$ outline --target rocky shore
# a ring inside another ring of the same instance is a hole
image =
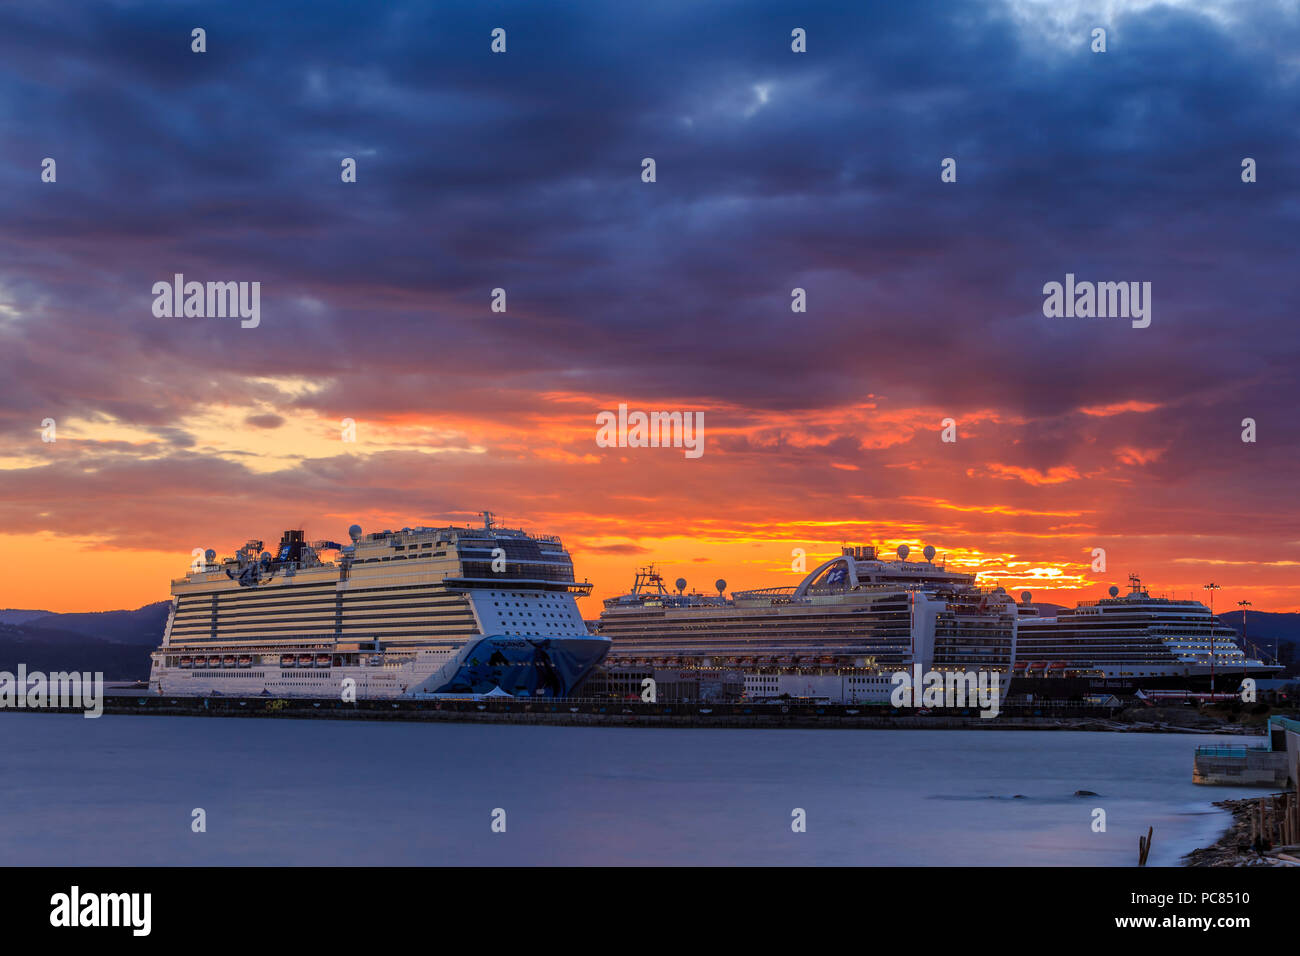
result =
[[[1256,848],[1251,844],[1252,824],[1258,806],[1258,798],[1217,800],[1214,806],[1230,811],[1234,817],[1231,827],[1211,846],[1194,850],[1182,859],[1184,866],[1201,867],[1274,866],[1282,867],[1300,866],[1300,846],[1285,846],[1266,848]]]

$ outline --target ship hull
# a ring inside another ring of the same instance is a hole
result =
[[[1102,694],[1131,695],[1140,690],[1186,690],[1190,692],[1206,692],[1210,690],[1211,678],[1208,667],[1180,667],[1161,673],[1150,673],[1138,676],[1109,673],[1104,675],[1086,676],[1012,677],[1010,691],[1012,695],[1032,694],[1037,697],[1057,699]],[[1213,681],[1215,690],[1220,693],[1236,693],[1242,684],[1243,676],[1241,668],[1231,670],[1217,669]],[[1246,676],[1255,680],[1268,679],[1276,676],[1280,668],[1248,668]]]
[[[609,639],[597,637],[524,638],[500,635],[482,638],[469,642],[456,657],[414,690],[414,694],[487,694],[496,690],[516,696],[564,697],[572,694],[596,665],[604,659],[610,647]]]
[[[473,638],[456,651],[423,653],[398,664],[288,668],[261,666],[250,669],[185,669],[155,665],[150,685],[157,693],[180,696],[254,696],[379,699],[440,694],[488,694],[495,690],[515,696],[544,697],[570,697],[607,653],[610,641],[597,637],[522,638],[507,636]]]

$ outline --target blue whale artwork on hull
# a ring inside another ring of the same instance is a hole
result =
[[[466,694],[486,694],[497,688],[512,695],[538,697],[567,697],[604,657],[611,645],[607,638],[587,637],[528,638],[504,635],[496,635],[468,642],[453,659],[415,690],[416,693]]]

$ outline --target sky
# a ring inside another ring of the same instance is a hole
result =
[[[0,15],[0,607],[103,611],[165,599],[197,546],[229,555],[249,537],[274,540],[289,526],[338,541],[354,521],[367,529],[469,523],[486,508],[509,526],[561,536],[595,593],[580,605],[590,618],[648,562],[702,590],[789,585],[844,544],[935,546],[949,564],[1037,600],[1073,604],[1139,573],[1151,592],[1203,596],[1214,581],[1216,609],[1300,610],[1298,231],[1300,224],[1300,11],[1295,3],[1038,2],[866,3],[519,3],[5,3]],[[704,452],[599,445],[595,416],[619,408],[704,414]],[[1151,321],[1044,315],[1045,283],[1083,281],[1151,282]],[[260,319],[155,316],[154,282],[259,281]],[[193,28],[206,30],[206,52],[191,51]],[[356,160],[356,182],[342,182],[343,159]],[[792,30],[806,31],[806,53],[792,51]],[[505,30],[506,52],[491,51],[493,29]],[[943,159],[955,159],[956,182],[942,181]]]

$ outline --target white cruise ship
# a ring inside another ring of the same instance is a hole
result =
[[[1110,587],[1108,598],[1080,603],[1075,609],[1050,616],[1041,615],[1026,602],[1022,607],[1015,667],[1016,687],[1028,689],[1042,679],[1085,678],[1103,686],[1172,687],[1190,689],[1207,686],[1213,673],[1217,689],[1230,691],[1238,687],[1243,677],[1274,677],[1282,668],[1248,656],[1238,644],[1238,634],[1216,618],[1202,602],[1150,596],[1137,575],[1130,575],[1130,594],[1120,597],[1118,587]],[[1044,691],[1052,685],[1038,683],[1037,690]]]
[[[1015,653],[1017,606],[1004,591],[978,589],[973,575],[952,571],[934,561],[934,548],[924,548],[924,561],[908,561],[908,547],[899,547],[897,560],[880,559],[872,546],[843,547],[842,554],[818,566],[797,585],[734,592],[730,601],[724,595],[726,582],[718,581],[718,595],[684,594],[685,581],[678,580],[679,594],[670,594],[653,568],[643,569],[632,592],[606,600],[596,630],[613,641],[605,666],[734,669],[754,675],[815,672],[845,676],[851,699],[888,699],[893,673],[919,666],[922,672],[996,672],[1002,693],[1006,693]]]
[[[485,511],[483,527],[420,527],[366,534],[355,524],[350,530],[351,544],[305,540],[302,530],[285,531],[275,555],[262,551],[262,541],[250,540],[232,557],[219,563],[210,549],[186,576],[172,581],[173,603],[161,646],[153,653],[150,687],[161,694],[188,695],[341,697],[350,687],[358,699],[402,696],[500,694],[535,697],[568,696],[607,652],[609,639],[588,633],[574,598],[590,592],[591,584],[575,582],[571,559],[559,538],[497,527]],[[333,551],[337,560],[321,561],[320,554]]]

